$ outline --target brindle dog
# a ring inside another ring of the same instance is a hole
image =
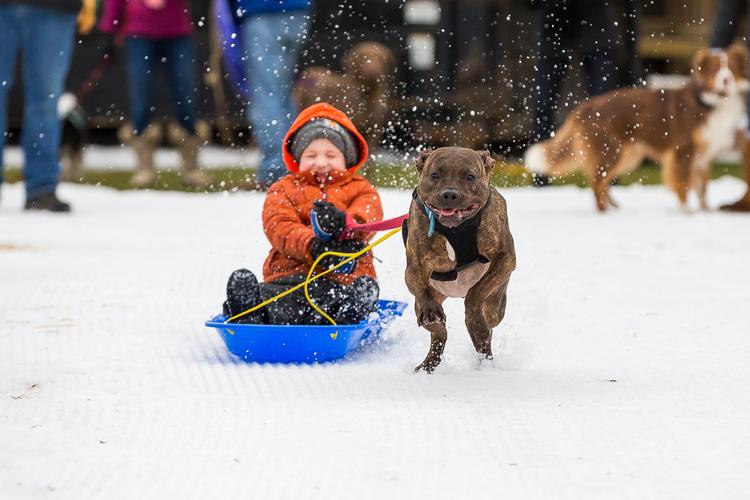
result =
[[[431,344],[426,359],[415,369],[432,372],[441,360],[447,338],[446,319],[442,304],[447,297],[465,297],[465,322],[476,351],[488,359],[492,359],[491,342],[492,328],[499,324],[505,315],[506,293],[510,276],[516,265],[514,243],[509,228],[505,200],[488,182],[495,163],[488,151],[479,151],[458,147],[445,147],[430,151],[422,151],[416,162],[419,179],[404,229],[407,263],[405,275],[407,287],[414,296],[417,322],[431,332]]]

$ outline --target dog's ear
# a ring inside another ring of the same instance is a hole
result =
[[[726,52],[729,54],[736,54],[742,57],[748,58],[748,48],[744,43],[740,42],[736,42],[727,47]]]
[[[750,54],[746,45],[740,42],[736,42],[726,49],[727,55],[730,62],[730,68],[737,71],[739,75],[746,78],[748,75],[748,67],[750,60]],[[732,68],[733,64],[737,67]]]
[[[691,67],[692,72],[699,80],[703,80],[702,68],[704,67],[707,60],[711,52],[709,48],[701,48],[693,57]]]
[[[416,169],[420,174],[429,157],[435,150],[430,149],[426,149],[420,151],[416,160]]]
[[[495,165],[495,161],[492,157],[490,151],[486,150],[476,150],[476,152],[479,156],[484,168],[486,174],[489,175],[493,169]]]

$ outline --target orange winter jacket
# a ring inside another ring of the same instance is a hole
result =
[[[383,211],[379,195],[373,186],[363,177],[355,174],[367,159],[368,152],[367,143],[344,113],[327,103],[318,103],[303,110],[294,122],[285,136],[282,148],[283,159],[291,173],[280,179],[270,187],[264,203],[262,217],[264,232],[273,246],[263,266],[264,282],[270,282],[293,275],[307,273],[313,261],[310,254],[311,243],[315,236],[311,225],[310,214],[315,200],[328,201],[360,223],[382,221]],[[312,119],[322,117],[336,121],[350,131],[358,142],[359,158],[357,164],[348,168],[345,174],[327,184],[321,186],[310,176],[299,173],[299,166],[289,150],[290,140],[298,129]],[[372,254],[369,252],[359,258],[354,272],[350,274],[328,274],[331,278],[341,283],[348,284],[356,278],[364,275],[376,278]],[[373,233],[359,233],[354,236],[365,241],[372,238]]]

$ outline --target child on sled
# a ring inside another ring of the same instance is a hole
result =
[[[304,281],[314,260],[326,251],[353,253],[363,249],[373,234],[346,231],[346,217],[358,223],[374,222],[382,219],[383,211],[378,193],[368,181],[355,173],[369,157],[367,143],[344,113],[326,103],[318,103],[303,110],[287,132],[282,145],[283,159],[290,173],[269,187],[262,213],[263,227],[272,247],[263,267],[263,283],[259,283],[255,275],[245,268],[232,272],[227,284],[227,299],[224,303],[224,315],[231,317]],[[363,321],[376,307],[379,294],[372,254],[368,252],[333,272],[309,284],[309,292],[313,301],[339,324],[353,324]],[[326,324],[326,320],[311,307],[302,288],[258,310],[236,319],[236,323],[293,324]],[[321,261],[315,275],[345,259],[341,257],[327,256]]]

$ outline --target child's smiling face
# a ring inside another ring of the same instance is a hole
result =
[[[326,183],[330,178],[329,174],[335,172],[342,172],[346,170],[346,161],[343,153],[330,141],[324,138],[320,138],[312,141],[307,148],[303,151],[299,161],[299,171],[303,173],[308,172],[314,173],[321,183]]]

